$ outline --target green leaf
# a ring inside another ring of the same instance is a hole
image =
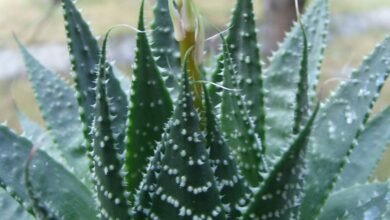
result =
[[[234,66],[232,58],[231,59],[226,43],[224,46],[224,79],[223,86],[235,90],[228,91],[224,91],[222,96],[221,117],[222,129],[227,139],[227,143],[236,159],[243,175],[251,186],[257,186],[261,183],[262,179],[260,172],[266,171],[266,167],[263,158],[263,149],[259,138],[255,130],[254,123],[250,117],[245,101],[242,96],[241,90],[238,90],[238,76]]]
[[[46,152],[50,157],[54,158],[57,162],[61,162],[61,164],[68,168],[65,160],[63,156],[56,145],[55,145],[53,140],[49,134],[49,133],[44,130],[35,122],[26,117],[23,113],[18,112],[17,114],[19,123],[23,132],[23,136],[26,136],[33,144],[33,145],[38,147],[42,150]]]
[[[34,217],[25,210],[21,205],[17,203],[15,199],[10,196],[7,192],[0,188],[0,215],[2,220],[34,220]]]
[[[352,152],[349,159],[340,175],[334,190],[336,190],[347,187],[357,183],[365,183],[369,178],[376,167],[384,152],[387,147],[390,140],[390,131],[389,127],[390,121],[390,107],[388,107],[376,117],[369,122],[366,127],[362,132],[358,140],[358,144]]]
[[[156,141],[160,140],[163,130],[163,126],[168,120],[172,113],[172,103],[168,93],[165,87],[159,71],[153,58],[147,37],[145,32],[143,10],[142,4],[139,20],[138,30],[142,31],[137,33],[137,48],[134,73],[133,75],[134,79],[132,86],[131,97],[131,104],[128,129],[127,133],[126,154],[126,166],[128,174],[126,178],[129,193],[134,193],[142,179],[142,174],[147,167],[148,157],[152,156],[156,145]]]
[[[191,53],[191,49],[187,54],[183,72],[181,90],[175,111],[173,117],[168,126],[167,132],[167,140],[162,143],[165,150],[161,163],[161,170],[157,178],[156,191],[153,199],[151,213],[151,218],[170,219],[207,219],[225,219],[225,215],[222,204],[219,197],[219,193],[214,179],[214,175],[210,165],[208,153],[206,149],[206,144],[200,126],[199,118],[194,105],[193,97],[191,86],[188,81],[187,70],[188,55]]]
[[[92,34],[87,24],[83,19],[73,3],[72,0],[62,0],[64,15],[65,25],[68,41],[68,46],[70,54],[73,73],[77,95],[77,100],[80,107],[80,116],[84,126],[84,136],[89,141],[87,145],[88,149],[91,142],[90,132],[94,114],[93,104],[95,104],[96,99],[94,90],[97,74],[96,68],[99,62],[99,47],[97,41]],[[112,72],[112,68],[110,67],[108,76],[108,96],[112,98],[110,108],[110,112],[115,116],[112,122],[112,129],[119,144],[118,146],[121,151],[123,151],[128,107],[127,96],[121,89],[120,84]]]
[[[59,77],[59,76],[47,69],[34,58],[18,40],[19,46],[23,56],[28,73],[29,79],[32,85],[39,108],[47,126],[54,140],[56,145],[58,145],[65,160],[71,166],[71,170],[84,182],[89,184],[88,167],[88,161],[86,155],[86,150],[83,145],[84,140],[82,134],[82,125],[78,116],[78,108],[76,99],[74,96],[74,90]],[[38,145],[37,147],[42,147]]]
[[[222,99],[222,95],[223,89],[217,85],[222,85],[223,81],[223,72],[224,66],[223,68],[224,58],[222,53],[216,60],[217,60],[217,64],[211,76],[211,79],[212,81],[215,85],[210,85],[209,90],[210,99],[212,103],[214,103],[215,106],[217,106],[221,103]]]
[[[37,195],[40,195],[45,206],[55,213],[64,220],[85,219],[96,219],[97,213],[95,204],[91,193],[86,186],[82,183],[72,174],[42,151],[38,150],[31,164],[30,171],[32,185]],[[20,203],[28,205],[28,197],[23,178],[24,168],[24,161],[26,161],[33,145],[26,139],[18,136],[9,130],[6,126],[0,125],[0,180],[0,186],[5,187],[10,194]]]
[[[308,91],[309,93],[308,82],[308,44],[307,39],[306,32],[303,25],[299,19],[301,27],[303,36],[303,40],[302,59],[300,65],[300,70],[298,86],[298,91],[296,94],[296,103],[297,103],[295,111],[295,119],[293,130],[294,135],[300,132],[302,126],[305,126],[308,116],[309,110],[308,112],[309,106],[309,96]]]
[[[164,150],[162,142],[166,142],[167,135],[167,131],[164,132],[161,142],[158,142],[154,154],[154,156],[150,159],[146,174],[144,175],[142,180],[140,184],[139,191],[135,198],[134,213],[134,218],[137,220],[143,220],[149,218],[151,213],[152,202],[156,192],[157,177],[161,170],[161,161],[163,156]]]
[[[121,174],[122,165],[120,156],[119,155],[119,144],[115,139],[111,127],[113,117],[109,107],[110,103],[110,97],[108,97],[108,74],[112,74],[110,67],[106,61],[106,49],[109,33],[107,33],[103,42],[96,86],[96,93],[95,116],[92,130],[93,132],[93,149],[91,153],[94,167],[93,166],[97,194],[100,213],[102,219],[117,219],[124,220],[130,218],[129,209],[125,195],[125,190],[124,181]]]
[[[179,92],[178,80],[180,76],[181,70],[180,57],[179,46],[178,42],[174,38],[173,31],[173,27],[168,7],[168,0],[157,0],[153,10],[154,14],[154,20],[152,25],[153,33],[152,31],[153,47],[153,55],[157,57],[156,63],[160,68],[161,74],[170,93],[172,100],[177,100]]]
[[[298,90],[298,84],[301,71],[301,65],[303,54],[303,45],[304,39],[300,25],[296,23],[291,32],[286,37],[285,41],[271,59],[270,64],[264,71],[265,105],[266,117],[265,121],[267,154],[272,161],[276,157],[280,156],[284,152],[294,139],[293,133],[293,129],[296,116],[297,102],[296,98]],[[320,66],[327,37],[328,19],[328,0],[315,0],[302,17],[302,23],[307,34],[308,50],[308,64],[307,68],[308,74],[309,99],[314,97],[315,91],[314,87],[317,84]]]
[[[329,198],[319,219],[319,220],[340,219],[352,220],[361,219],[379,220],[384,219],[388,219],[383,216],[387,210],[390,203],[389,183],[371,183],[370,184],[358,185],[345,189],[339,191],[332,194]]]
[[[260,61],[259,48],[257,41],[256,27],[252,0],[238,0],[232,18],[228,35],[226,40],[234,63],[236,67],[238,84],[237,88],[241,89],[241,95],[245,96],[245,100],[249,114],[252,119],[255,126],[255,131],[259,137],[264,149],[265,149],[265,131],[264,98],[262,71]]]
[[[33,212],[36,218],[42,220],[57,220],[61,219],[57,216],[57,214],[54,210],[50,210],[42,200],[45,200],[37,193],[36,193],[31,180],[30,179],[30,165],[34,156],[36,152],[36,148],[33,147],[28,158],[26,163],[25,163],[23,175],[24,177],[24,182]]]
[[[328,100],[321,108],[312,133],[312,137],[310,144],[312,151],[308,157],[309,163],[309,173],[306,179],[307,184],[305,191],[305,195],[302,206],[302,217],[305,219],[317,215],[326,200],[334,185],[351,152],[357,144],[357,139],[359,136],[361,128],[366,122],[373,103],[376,99],[390,71],[390,38],[386,38],[363,63],[360,68],[352,73],[351,79],[341,85],[337,92],[332,96]]]
[[[37,146],[41,150],[47,153],[49,156],[69,170],[72,171],[73,168],[70,166],[68,164],[64,158],[63,154],[50,136],[48,132],[44,131],[37,123],[33,121],[28,118],[22,113],[18,112],[19,123],[23,131],[23,136],[27,137],[32,142],[33,146]]]
[[[306,162],[305,158],[308,146],[308,143],[314,120],[316,117],[318,110],[318,105],[310,119],[295,141],[286,153],[282,157],[276,165],[254,197],[254,201],[250,205],[244,217],[246,219],[260,219],[269,218],[274,220],[281,219],[298,219],[299,213],[299,203],[303,195],[304,178],[307,171]]]
[[[240,207],[246,206],[251,198],[251,192],[245,180],[240,173],[233,156],[231,155],[230,150],[223,136],[219,125],[216,120],[216,117],[213,111],[213,106],[211,102],[206,89],[204,89],[205,93],[206,113],[205,115],[207,123],[206,129],[207,131],[206,139],[207,145],[210,151],[210,163],[214,170],[215,168],[214,174],[218,188],[220,189],[221,201],[229,207],[226,212],[230,219],[236,219],[242,215]]]

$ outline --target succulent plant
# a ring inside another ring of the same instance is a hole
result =
[[[120,74],[106,58],[109,33],[105,35],[101,47],[71,0],[62,0],[67,37],[73,72],[73,83],[69,83],[40,64],[18,40],[36,98],[46,125],[47,130],[20,114],[20,123],[24,133],[20,136],[4,125],[0,125],[0,206],[0,218],[7,220],[54,219],[77,220],[110,219],[314,219],[390,219],[389,182],[371,181],[371,176],[390,139],[390,107],[370,119],[372,107],[390,71],[390,38],[385,39],[326,101],[320,104],[315,95],[328,29],[328,0],[314,0],[270,59],[269,65],[263,68],[260,59],[252,0],[237,0],[226,39],[221,33],[221,53],[213,71],[202,66],[204,32],[201,17],[192,0],[157,0],[151,38],[145,28],[143,1],[140,11],[135,50],[136,57],[131,81]]]

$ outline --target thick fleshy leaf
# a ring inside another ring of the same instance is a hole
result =
[[[51,137],[48,132],[47,132],[42,128],[35,122],[31,120],[26,116],[23,113],[17,112],[19,123],[23,132],[23,136],[26,136],[31,141],[34,146],[39,146],[39,148],[47,153],[51,157],[66,167],[67,167],[66,161],[65,160],[58,148],[54,143],[53,139]]]
[[[365,219],[374,220],[378,220],[387,219],[384,215],[390,205],[390,189],[388,183],[369,183],[371,184],[360,185],[356,185],[352,187],[341,190],[332,194],[329,198],[319,219],[320,220],[341,219],[350,220]]]
[[[94,114],[93,104],[95,104],[96,99],[94,90],[97,74],[96,68],[99,62],[99,47],[97,41],[90,31],[89,27],[82,17],[80,13],[76,8],[72,0],[62,0],[62,4],[64,13],[65,27],[68,40],[68,45],[77,95],[77,100],[80,107],[80,116],[84,126],[84,135],[88,141],[88,146],[92,140],[89,136],[93,118],[94,118],[93,112]],[[110,67],[108,76],[108,96],[112,98],[110,107],[110,111],[114,116],[112,123],[112,129],[119,144],[119,149],[123,151],[124,147],[124,141],[126,125],[128,105],[126,93],[121,90],[120,84],[112,72],[112,68]]]
[[[266,117],[265,121],[266,129],[266,137],[267,155],[272,159],[276,156],[280,156],[290,145],[293,140],[293,133],[296,105],[296,99],[301,66],[304,36],[299,23],[296,23],[291,32],[286,37],[285,41],[271,59],[270,64],[264,71],[265,105]],[[302,17],[302,22],[307,33],[308,51],[308,64],[307,68],[308,74],[309,99],[313,97],[318,76],[324,48],[327,37],[328,19],[328,0],[315,0]]]
[[[236,71],[234,68],[233,60],[230,55],[226,43],[224,46],[224,79],[223,86],[234,90],[224,91],[222,97],[221,115],[222,129],[224,135],[227,139],[227,143],[235,157],[242,174],[251,186],[257,186],[261,183],[262,179],[260,172],[264,172],[266,168],[264,163],[263,156],[264,149],[263,149],[259,138],[255,130],[254,123],[249,115],[246,103],[242,96],[241,90],[238,89],[238,76]]]
[[[171,219],[225,219],[225,215],[222,204],[219,197],[219,193],[214,179],[214,175],[210,165],[209,156],[206,148],[206,144],[200,126],[199,117],[194,105],[192,90],[188,80],[187,71],[187,65],[185,65],[181,90],[175,111],[167,130],[167,140],[162,142],[165,152],[161,159],[161,170],[157,178],[156,190],[154,194],[150,218]],[[188,61],[188,55],[192,51],[188,52],[186,61]]]
[[[93,134],[93,148],[91,154],[93,161],[93,166],[96,188],[100,214],[102,219],[116,219],[125,220],[130,218],[129,209],[125,195],[125,190],[124,181],[121,174],[122,165],[119,153],[119,145],[114,138],[114,134],[111,128],[112,120],[111,122],[112,114],[109,107],[112,101],[108,94],[108,74],[112,74],[109,66],[106,61],[106,50],[108,35],[110,34],[106,34],[102,47],[97,79],[96,86],[96,93],[95,116],[92,130]]]
[[[264,105],[264,98],[262,72],[260,60],[259,48],[257,41],[256,27],[252,0],[237,0],[236,6],[233,15],[230,26],[229,33],[226,40],[237,72],[237,88],[241,89],[241,95],[244,97],[249,115],[252,119],[255,126],[254,130],[265,148]]]
[[[352,152],[345,167],[340,175],[334,190],[351,186],[358,183],[363,184],[369,179],[382,156],[390,141],[390,131],[389,127],[390,123],[390,107],[388,107],[376,117],[368,123],[358,139],[358,144]]]
[[[156,141],[160,140],[164,125],[168,120],[172,113],[172,103],[153,57],[146,34],[144,25],[143,7],[142,5],[139,20],[138,30],[142,31],[137,33],[137,48],[134,75],[133,73],[134,80],[132,84],[131,99],[131,103],[127,135],[126,152],[126,166],[128,174],[126,178],[129,193],[134,193],[139,186],[142,179],[142,174],[145,170],[148,164],[148,158],[152,156],[156,145]]]
[[[171,97],[174,101],[178,98],[179,90],[178,81],[180,76],[181,70],[180,58],[179,45],[175,39],[173,33],[173,27],[168,7],[168,0],[157,0],[153,10],[154,14],[154,20],[152,25],[153,33],[152,31],[153,46],[153,55],[157,57],[156,63],[160,68],[161,74],[165,80],[165,84],[170,92]]]
[[[252,195],[247,183],[240,173],[235,161],[235,158],[231,155],[230,150],[220,129],[220,126],[217,122],[216,116],[213,111],[213,106],[211,102],[206,89],[205,90],[205,94],[206,112],[205,116],[207,124],[206,128],[207,132],[206,138],[207,146],[210,152],[210,163],[214,170],[215,169],[214,173],[217,185],[220,190],[221,201],[229,207],[225,210],[229,219],[236,219],[242,215],[240,207],[245,207],[249,202]]]
[[[309,121],[287,152],[283,155],[261,187],[254,197],[254,201],[249,206],[249,208],[245,214],[245,219],[263,219],[263,218],[276,220],[281,219],[289,220],[290,219],[298,219],[299,213],[299,205],[303,195],[303,191],[304,179],[307,172],[306,161],[305,157],[306,155],[308,143],[314,120],[316,117],[318,110],[318,106],[317,106]]]
[[[84,219],[97,219],[97,213],[95,204],[91,193],[84,184],[79,181],[76,177],[42,151],[38,150],[30,167],[30,176],[33,188],[36,194],[40,196],[45,206],[59,217],[65,220]],[[28,206],[29,200],[23,177],[25,161],[26,162],[32,148],[32,144],[26,139],[18,136],[4,126],[0,124],[0,185],[6,188],[17,201]]]
[[[224,58],[222,53],[216,60],[217,60],[217,64],[211,76],[211,79],[213,83],[214,84],[210,85],[209,90],[210,99],[215,106],[218,106],[222,101],[222,96],[223,88],[222,88],[216,85],[222,85],[223,81],[223,71],[224,67],[223,66],[224,62]]]
[[[352,149],[358,145],[357,139],[364,124],[365,124],[372,106],[390,71],[390,38],[386,38],[363,63],[359,69],[353,72],[350,79],[341,85],[337,92],[327,100],[327,101],[321,108],[312,133],[312,137],[310,142],[311,152],[308,156],[309,163],[309,173],[305,181],[305,195],[302,206],[302,218],[307,218],[318,215],[321,208],[326,200],[343,168]]]
[[[24,182],[28,197],[29,197],[30,205],[36,218],[42,220],[60,220],[60,217],[58,217],[58,213],[54,210],[50,208],[48,208],[44,202],[44,198],[36,191],[35,190],[31,179],[30,178],[30,165],[34,157],[36,152],[36,148],[33,147],[26,162],[24,166],[24,170],[23,174],[24,178]]]
[[[309,93],[308,82],[308,45],[306,33],[304,27],[302,23],[300,23],[302,31],[303,37],[302,59],[300,65],[300,71],[298,85],[298,91],[296,95],[296,104],[294,124],[293,131],[294,134],[298,134],[303,126],[304,126],[309,116],[308,114],[309,104],[309,96],[308,91]]]
[[[56,74],[47,69],[42,65],[25,49],[23,45],[19,43],[20,47],[28,73],[29,79],[32,85],[39,108],[47,126],[56,144],[60,150],[66,162],[71,166],[71,170],[84,182],[89,183],[88,170],[88,162],[82,134],[82,126],[78,114],[78,108],[76,99],[74,95],[74,90]]]
[[[16,202],[16,200],[9,195],[6,191],[0,188],[0,216],[2,220],[34,220],[34,217],[23,208],[20,204]]]
[[[150,217],[152,204],[153,199],[156,194],[157,177],[161,170],[161,160],[163,156],[164,152],[163,145],[167,145],[160,142],[167,142],[166,141],[168,134],[165,132],[163,135],[162,140],[158,143],[153,156],[150,160],[146,173],[143,177],[142,181],[140,184],[139,191],[135,198],[134,213],[134,218],[137,220],[141,220],[146,219]]]

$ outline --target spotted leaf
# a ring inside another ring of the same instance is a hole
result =
[[[284,152],[294,139],[292,135],[296,116],[298,84],[300,77],[302,57],[303,57],[304,37],[299,23],[296,23],[291,32],[287,34],[284,42],[270,60],[270,64],[264,71],[265,106],[266,116],[265,122],[266,130],[267,157],[271,158],[270,163],[278,162],[275,158],[280,156]],[[317,79],[327,36],[328,20],[328,0],[314,0],[301,19],[307,34],[308,52],[307,70],[308,82],[308,92],[309,102],[314,96],[314,88],[317,83]]]
[[[308,161],[309,173],[306,178],[305,195],[301,208],[302,212],[302,218],[307,218],[318,215],[322,207],[333,187],[352,150],[358,145],[357,140],[361,132],[361,128],[366,122],[373,103],[376,99],[390,71],[390,38],[386,38],[374,51],[370,56],[366,58],[360,68],[352,73],[351,78],[342,85],[333,96],[332,95],[321,108],[318,114],[310,143],[311,152],[308,156]]]
[[[264,183],[254,197],[254,201],[250,205],[244,217],[246,219],[268,219],[279,220],[299,219],[299,205],[303,195],[304,178],[307,171],[305,157],[307,150],[307,146],[311,131],[313,126],[313,122],[316,117],[318,110],[317,106],[315,110],[307,124],[290,148],[283,156],[266,179]]]
[[[235,159],[232,155],[224,137],[223,137],[220,126],[216,120],[216,117],[213,111],[213,106],[209,97],[206,88],[205,90],[206,118],[207,124],[206,129],[207,133],[206,138],[206,142],[210,152],[210,163],[213,168],[218,188],[220,189],[221,201],[229,207],[226,210],[229,219],[236,219],[240,217],[242,208],[249,204],[252,194],[245,179],[242,176],[236,164]]]
[[[302,23],[299,20],[302,31],[303,39],[302,56],[300,66],[300,70],[298,84],[298,91],[296,94],[296,104],[294,124],[293,131],[294,134],[298,134],[303,126],[304,126],[308,118],[309,101],[308,74],[308,45],[306,32]]]
[[[49,131],[54,140],[56,145],[51,147],[60,149],[61,152],[66,162],[70,167],[71,170],[81,179],[89,185],[88,168],[88,161],[86,155],[86,151],[82,134],[82,125],[78,116],[78,111],[77,102],[74,94],[74,90],[57,75],[46,68],[35,59],[25,48],[20,42],[19,44],[28,73],[29,79],[32,85],[39,108]]]
[[[168,93],[165,87],[159,71],[153,58],[146,34],[140,31],[137,35],[137,48],[134,75],[134,80],[132,84],[131,103],[127,135],[126,154],[126,166],[128,174],[126,177],[128,189],[129,192],[134,193],[142,179],[142,173],[146,171],[148,157],[152,156],[156,145],[156,141],[160,141],[164,123],[166,123],[172,113],[172,103]],[[145,31],[142,5],[139,20],[138,30]]]
[[[179,46],[177,41],[174,38],[173,31],[173,27],[168,7],[168,0],[157,0],[153,10],[154,14],[154,20],[152,26],[153,31],[152,34],[153,43],[152,47],[153,49],[153,53],[157,58],[156,63],[160,68],[161,74],[165,80],[165,84],[167,88],[170,93],[172,100],[176,100],[179,92],[178,79],[180,76],[181,70]]]
[[[49,156],[53,158],[69,169],[70,169],[66,163],[65,159],[64,158],[59,150],[57,145],[55,145],[53,140],[50,136],[48,132],[47,132],[37,123],[33,121],[23,114],[24,113],[19,112],[17,114],[19,120],[19,124],[23,132],[23,135],[27,137],[32,142],[34,146],[39,146],[40,149],[46,152]]]
[[[222,97],[221,116],[222,130],[227,139],[227,143],[236,159],[243,175],[251,186],[258,186],[262,179],[260,172],[266,171],[266,167],[264,163],[263,155],[264,149],[263,149],[259,138],[255,130],[254,122],[253,121],[249,114],[245,100],[238,85],[237,72],[234,68],[234,64],[229,52],[226,43],[224,49],[224,79],[223,86],[234,90],[224,91]]]
[[[89,146],[92,140],[89,136],[93,118],[94,118],[94,111],[93,106],[96,100],[94,88],[97,75],[96,69],[99,62],[99,47],[97,41],[90,31],[89,27],[82,17],[80,13],[75,6],[72,0],[61,0],[63,8],[65,24],[65,28],[68,40],[68,45],[77,95],[77,100],[80,107],[80,116],[84,126],[84,135],[88,142]],[[118,142],[118,147],[122,152],[124,148],[124,142],[128,105],[126,93],[121,90],[120,84],[112,72],[112,68],[109,66],[108,83],[108,96],[112,98],[110,108],[110,112],[115,116],[112,121],[112,129]]]
[[[263,146],[265,149],[264,104],[264,98],[262,72],[260,61],[259,47],[257,44],[257,40],[256,27],[252,0],[238,0],[236,4],[231,22],[228,36],[226,40],[234,63],[236,67],[237,74],[236,78],[237,86],[241,91],[241,95],[245,97],[244,99],[247,104],[248,115],[252,118],[254,126],[254,130],[258,135]]]
[[[211,79],[214,84],[215,85],[210,85],[209,90],[208,88],[209,92],[210,98],[212,102],[216,106],[217,106],[221,103],[222,99],[222,95],[223,89],[217,85],[222,85],[223,81],[223,72],[224,66],[223,68],[224,61],[223,54],[221,54],[217,59],[217,63],[215,69],[212,74],[211,77]]]
[[[30,205],[36,218],[38,219],[45,220],[61,220],[58,216],[57,212],[47,206],[47,204],[44,204],[44,198],[35,190],[31,180],[30,177],[30,165],[36,152],[36,148],[33,148],[31,151],[26,163],[25,162],[23,175],[24,177],[24,182],[28,197],[29,197]]]
[[[194,219],[206,218],[219,219],[224,219],[225,215],[222,204],[219,197],[219,193],[216,185],[213,172],[210,165],[209,156],[206,149],[206,143],[200,128],[199,116],[195,109],[191,86],[189,83],[187,73],[187,65],[189,50],[183,72],[181,90],[175,110],[172,119],[168,125],[167,132],[167,140],[162,142],[165,152],[161,159],[161,170],[157,177],[157,181],[155,194],[153,198],[151,213],[151,218],[170,219],[181,219],[185,218]]]
[[[385,214],[388,209],[390,204],[389,183],[371,183],[370,184],[358,185],[353,186],[349,188],[343,189],[332,194],[329,198],[319,219],[319,220],[340,219],[350,220],[363,219],[377,220],[386,219]]]
[[[54,213],[60,218],[65,220],[84,219],[88,219],[95,220],[97,215],[96,206],[92,194],[87,187],[72,174],[42,151],[38,150],[31,164],[30,169],[31,184],[35,191],[36,195],[40,196],[43,203],[50,211]],[[29,206],[29,198],[25,187],[25,183],[23,176],[25,164],[32,148],[32,144],[27,139],[18,136],[3,125],[0,125],[0,186],[6,188],[13,198],[20,203]]]
[[[166,131],[163,135],[161,142],[158,143],[154,153],[153,157],[151,157],[147,169],[146,173],[143,177],[142,181],[140,184],[139,191],[135,199],[134,218],[138,220],[142,220],[145,219],[150,218],[152,203],[153,199],[156,194],[157,177],[161,170],[161,160],[163,156],[164,152],[163,146],[167,145],[166,144],[167,134]],[[160,143],[164,141],[164,144]]]
[[[386,109],[368,123],[366,127],[362,132],[358,139],[358,144],[352,152],[349,159],[339,177],[334,190],[351,186],[358,183],[363,184],[370,178],[390,141],[390,131],[389,127],[390,121],[390,107],[387,107]]]
[[[91,152],[91,156],[93,161],[93,166],[96,188],[100,214],[102,219],[115,219],[124,220],[130,218],[129,209],[125,192],[124,181],[121,174],[122,164],[119,154],[120,152],[118,143],[115,139],[111,124],[112,113],[109,108],[110,102],[110,98],[108,95],[108,74],[112,73],[106,61],[106,48],[108,33],[105,37],[102,47],[96,86],[96,91],[95,116],[92,130],[93,134],[93,148]]]

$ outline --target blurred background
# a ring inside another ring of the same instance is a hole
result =
[[[0,122],[7,121],[9,125],[19,131],[15,107],[15,104],[30,118],[42,123],[31,88],[27,80],[23,63],[11,33],[14,33],[26,44],[31,52],[45,65],[55,71],[69,78],[70,66],[66,44],[60,0],[0,0]],[[330,12],[331,16],[330,33],[321,75],[321,92],[325,98],[342,80],[347,78],[353,68],[357,67],[365,55],[369,53],[377,43],[381,42],[386,35],[390,35],[390,0],[330,0]],[[253,0],[259,27],[259,39],[262,43],[262,56],[265,63],[269,54],[277,47],[277,42],[281,40],[295,18],[294,0]],[[91,22],[91,26],[95,35],[103,35],[112,26],[118,24],[128,24],[136,26],[140,0],[78,0],[78,7],[83,9],[83,16]],[[231,11],[236,0],[196,0],[206,20],[207,30],[207,35],[211,36],[217,33],[217,29],[224,30],[229,20]],[[134,33],[124,29],[117,29],[110,41],[109,57],[114,60],[128,73],[133,60],[134,50]],[[390,176],[390,149],[376,172],[376,178],[384,179]],[[388,82],[374,109],[375,114],[390,103],[390,82]],[[146,19],[152,22],[152,8],[154,0],[147,0],[146,9]],[[211,41],[207,48],[212,48],[209,53],[216,53],[216,43]],[[301,0],[302,5],[309,4],[311,0]],[[333,78],[330,83],[322,83]]]

